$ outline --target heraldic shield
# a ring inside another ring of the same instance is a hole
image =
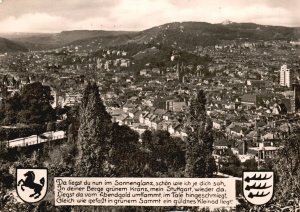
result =
[[[47,192],[48,176],[48,170],[43,168],[42,169],[36,168],[32,168],[34,169],[17,169],[16,172],[16,180],[17,178],[16,187],[17,193],[21,200],[25,201],[23,202],[33,203],[41,201],[45,196]]]
[[[273,196],[274,176],[274,175],[273,171],[255,171],[251,172],[247,171],[243,172],[243,194],[247,201],[255,205],[261,205],[265,204],[271,200]]]

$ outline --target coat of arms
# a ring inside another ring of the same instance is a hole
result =
[[[243,194],[247,201],[255,205],[261,205],[265,204],[271,200],[273,196],[274,175],[273,171],[245,171],[247,172],[243,172]]]
[[[37,202],[43,199],[45,196],[47,192],[47,178],[48,174],[47,169],[17,169],[16,173],[17,185],[17,193],[20,198],[25,202],[32,203]]]

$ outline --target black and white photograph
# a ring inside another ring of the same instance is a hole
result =
[[[0,212],[210,212],[300,212],[300,0],[89,0],[0,0]]]

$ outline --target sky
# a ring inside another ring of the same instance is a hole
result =
[[[70,30],[78,30],[82,29],[91,30],[128,30],[133,31],[142,30],[170,22],[197,21],[213,23],[220,23],[226,20],[237,22],[249,22],[267,25],[296,26],[300,28],[300,0],[85,0],[0,0],[0,33],[25,32],[36,32],[49,33]]]

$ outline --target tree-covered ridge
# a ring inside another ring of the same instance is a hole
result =
[[[13,53],[18,52],[27,52],[28,50],[27,48],[20,44],[19,44],[16,42],[0,37],[0,53],[4,53],[11,52]]]
[[[291,40],[298,40],[300,36],[298,29],[299,28],[276,26],[261,25],[252,23],[232,23],[224,25],[225,24],[214,24],[203,22],[174,22],[172,23],[168,23],[138,32],[118,35],[100,36],[78,40],[71,43],[72,46],[85,46],[90,45],[90,48],[96,48],[97,46],[91,44],[98,43],[105,47],[114,47],[129,44],[158,43],[178,49],[190,50],[194,50],[198,47],[203,47],[212,46],[219,44],[223,41],[239,41],[243,40],[250,41],[259,41],[282,40],[290,41]]]
[[[300,37],[298,28],[277,26],[262,25],[251,23],[214,24],[203,22],[174,22],[172,23],[168,23],[138,32],[120,31],[85,30],[75,30],[58,33],[38,34],[29,35],[25,33],[17,35],[1,35],[11,40],[4,39],[0,40],[0,52],[1,50],[1,42],[4,52],[10,51],[27,51],[27,48],[33,50],[41,50],[59,48],[67,45],[72,46],[80,45],[82,46],[91,45],[88,47],[97,49],[99,46],[93,44],[98,43],[102,46],[107,47],[123,45],[131,43],[140,44],[152,41],[162,43],[170,46],[174,46],[187,49],[193,49],[197,46],[209,46],[217,44],[222,40],[229,40],[246,39],[251,41],[268,40],[296,40]]]

